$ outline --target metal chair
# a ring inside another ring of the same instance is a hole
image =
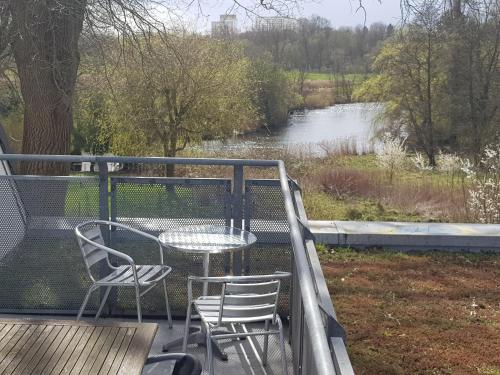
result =
[[[171,353],[167,354],[162,354],[150,356],[146,361],[146,365],[152,364],[165,361],[169,361],[176,360],[173,371],[172,371],[171,375],[200,375],[202,371],[202,367],[200,361],[192,355],[184,353]]]
[[[75,228],[75,232],[89,276],[93,283],[89,289],[78,313],[77,320],[80,320],[91,294],[102,287],[106,288],[105,292],[95,318],[98,319],[104,307],[112,287],[131,287],[135,288],[138,322],[142,321],[140,298],[152,289],[161,281],[163,285],[169,327],[172,328],[172,319],[165,279],[171,271],[171,267],[164,264],[163,250],[157,238],[151,235],[125,225],[101,220],[95,220],[80,224]],[[105,246],[100,225],[118,228],[128,231],[157,243],[160,251],[160,265],[136,265],[131,257],[121,252]],[[110,255],[128,264],[115,266],[110,261]],[[146,288],[142,293],[141,288]]]
[[[265,367],[267,363],[267,356],[269,335],[279,335],[283,374],[288,375],[285,348],[285,342],[282,323],[277,311],[278,302],[281,280],[290,277],[290,273],[278,272],[272,275],[246,276],[204,277],[190,276],[188,280],[188,298],[189,302],[186,319],[183,351],[186,352],[192,310],[193,306],[199,315],[206,333],[206,351],[208,366],[208,371],[210,375],[214,374],[212,347],[212,340],[227,339],[235,339],[243,337],[264,335],[264,341],[262,363]],[[211,283],[222,284],[221,296],[203,296],[193,299],[192,292],[192,282]],[[223,326],[231,324],[241,325],[260,322],[264,323],[264,331],[258,332],[238,332],[234,330],[227,333],[214,332]],[[270,324],[278,328],[271,331]]]

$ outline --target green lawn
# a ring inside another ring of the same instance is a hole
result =
[[[225,192],[223,186],[166,186],[150,184],[145,185],[139,184],[120,184],[116,191],[117,210],[119,216],[132,217],[148,217],[161,218],[165,217],[192,218],[217,218],[224,217],[225,212],[224,201]],[[66,196],[65,211],[65,216],[95,216],[99,211],[99,188],[97,180],[93,183],[75,180],[69,183]],[[109,206],[111,209],[111,197],[109,197]]]

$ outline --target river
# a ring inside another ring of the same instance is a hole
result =
[[[250,148],[254,149],[263,148],[295,148],[307,146],[309,151],[318,152],[324,152],[325,148],[333,148],[348,144],[353,148],[355,147],[359,152],[373,149],[373,122],[382,109],[381,105],[377,103],[355,103],[353,104],[341,104],[321,109],[298,111],[290,115],[288,126],[274,132],[262,131],[244,135],[237,135],[223,142],[217,141],[206,142],[204,148],[208,150],[238,150]]]

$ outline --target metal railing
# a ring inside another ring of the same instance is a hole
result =
[[[30,251],[37,255],[46,250],[32,250],[33,242],[38,246],[53,235],[63,239],[69,238],[75,224],[89,218],[110,219],[142,227],[141,229],[154,232],[180,223],[213,222],[247,229],[257,233],[264,245],[281,244],[280,250],[286,258],[286,243],[291,244],[292,251],[289,256],[293,278],[287,305],[281,309],[290,316],[291,339],[294,374],[343,375],[354,374],[345,346],[345,332],[338,323],[309,228],[299,188],[287,175],[284,162],[274,160],[206,159],[178,158],[22,155],[0,154],[0,161],[9,161],[15,167],[15,163],[24,162],[97,163],[99,170],[98,175],[77,177],[21,176],[0,176],[0,194],[17,203],[0,202],[0,218],[6,231],[11,228],[17,235],[7,240],[5,235],[0,236],[0,267],[7,267],[4,277],[14,277],[15,272],[7,266],[10,258],[25,259]],[[161,177],[128,177],[109,175],[108,163],[151,165],[168,165],[224,166],[233,168],[232,179],[177,179]],[[52,291],[48,291],[42,302],[39,296],[40,290],[32,291],[33,284],[13,287],[27,295],[26,301],[6,298],[7,302],[0,301],[0,311],[17,312],[31,311],[29,301],[36,301],[36,312],[65,312],[74,311],[69,305],[78,303],[80,299],[77,294],[74,301],[62,298]],[[262,270],[271,252],[263,251],[260,259],[253,259],[251,254],[240,254],[220,259],[220,269],[226,271],[231,267],[235,274]],[[244,180],[245,168],[277,168],[280,177],[276,180]],[[134,198],[146,196],[143,207],[129,207]],[[35,197],[43,188],[52,190],[43,198]],[[56,199],[64,208],[51,207],[51,199]],[[120,240],[118,234],[108,233],[109,239]],[[83,289],[77,279],[73,290]],[[184,303],[183,296],[179,296],[179,304]],[[171,200],[169,204],[159,201],[163,199]],[[55,246],[68,246],[66,241]],[[59,258],[65,253],[60,249]],[[278,193],[282,201],[277,203]],[[11,224],[18,219],[20,224]]]

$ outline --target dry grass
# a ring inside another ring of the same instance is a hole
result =
[[[303,90],[304,102],[305,108],[324,108],[336,104],[335,95],[335,91],[333,81],[327,80],[305,80]]]
[[[472,221],[465,208],[465,191],[467,187],[460,177],[438,172],[422,173],[409,170],[398,171],[391,184],[388,174],[377,166],[376,157],[372,154],[365,154],[356,146],[357,142],[351,138],[340,141],[317,144],[306,143],[277,148],[241,149],[233,151],[194,151],[184,152],[183,156],[199,157],[265,159],[284,160],[289,175],[298,181],[302,189],[310,218],[317,220],[359,220],[467,222]],[[205,176],[232,178],[233,172],[231,167],[177,166],[176,176],[190,177]],[[245,178],[279,178],[276,169],[253,168],[245,168]]]
[[[409,180],[402,178],[396,179],[391,183],[386,173],[381,170],[362,170],[343,167],[339,168],[325,169],[316,175],[316,181],[323,191],[331,195],[336,199],[359,198],[373,200],[397,209],[403,210],[408,214],[421,216],[436,220],[444,218],[449,221],[462,222],[469,222],[463,183],[456,182],[452,179],[427,177],[423,176]]]
[[[338,317],[347,331],[349,353],[357,374],[381,375],[412,374],[500,374],[500,296],[499,292],[500,262],[498,255],[472,255],[439,253],[415,254],[398,254],[380,251],[358,252],[342,250],[323,258],[324,270],[337,311]]]

